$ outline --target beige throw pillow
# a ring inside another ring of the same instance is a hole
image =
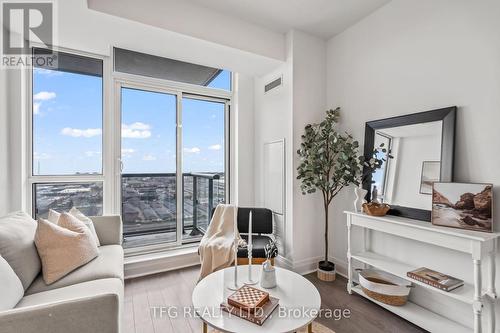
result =
[[[62,213],[58,221],[59,226],[44,219],[39,219],[35,237],[35,242],[42,264],[42,268],[43,278],[46,284],[50,284],[58,280],[77,268],[87,263],[98,256],[98,248],[88,227],[76,218],[67,213]]]
[[[100,242],[98,237],[92,220],[78,210],[77,208],[73,207],[68,213],[71,215],[75,217],[86,225],[90,230],[96,242],[97,246],[100,246]],[[50,209],[49,211],[47,220],[55,224],[58,224],[59,219],[61,215],[61,214],[54,210]]]

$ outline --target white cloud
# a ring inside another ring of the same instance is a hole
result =
[[[127,158],[131,157],[134,152],[135,154],[135,149],[129,148],[122,148],[121,152],[122,156],[122,157]]]
[[[61,134],[64,135],[74,137],[83,137],[88,138],[101,135],[102,131],[102,130],[98,128],[80,129],[66,127],[61,130]]]
[[[46,101],[52,99],[56,97],[56,93],[54,92],[42,91],[38,93],[37,92],[34,96],[33,94],[33,100],[40,101]]]
[[[197,154],[201,152],[200,148],[196,147],[191,147],[193,148],[185,148],[182,150],[186,153],[191,154]]]
[[[40,112],[40,108],[41,104],[40,102],[36,102],[34,103],[33,104],[33,113],[34,115],[38,115]]]
[[[58,76],[63,75],[63,72],[61,71],[44,69],[42,68],[35,68],[34,71],[37,75],[38,74],[49,76]]]
[[[145,155],[144,155],[142,159],[145,161],[152,161],[156,160],[156,156],[155,156],[151,154],[147,154]]]
[[[147,124],[140,122],[135,122],[133,123],[128,125],[123,123],[122,128],[122,137],[124,138],[128,138],[145,139],[151,137],[151,130],[150,132],[151,126]]]
[[[92,157],[100,155],[102,153],[99,151],[87,151],[84,153],[86,157]]]
[[[33,156],[35,160],[43,160],[50,159],[51,157],[51,155],[47,153],[42,153],[34,152]]]
[[[219,144],[215,144],[210,146],[207,148],[210,150],[221,150],[222,146]]]

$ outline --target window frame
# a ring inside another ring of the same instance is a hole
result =
[[[35,184],[66,183],[86,183],[93,182],[102,183],[103,193],[103,215],[111,213],[107,208],[108,205],[106,197],[106,189],[109,185],[106,180],[109,167],[105,161],[106,155],[109,148],[109,135],[107,135],[110,126],[109,121],[109,117],[106,116],[109,102],[108,84],[109,76],[109,57],[98,54],[53,46],[52,51],[66,53],[73,55],[96,59],[102,61],[102,107],[101,120],[102,124],[101,151],[101,170],[100,174],[92,174],[84,175],[80,174],[70,175],[36,175],[34,172],[34,148],[33,93],[34,73],[35,67],[31,67],[26,70],[25,80],[27,89],[26,100],[26,107],[27,111],[26,122],[26,153],[25,157],[26,165],[26,183],[25,208],[28,214],[35,217],[35,195],[34,190]],[[32,48],[38,48],[43,49],[43,46],[33,42]]]

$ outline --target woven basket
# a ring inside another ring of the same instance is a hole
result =
[[[382,271],[371,269],[364,269],[359,274],[359,282],[364,293],[375,300],[390,305],[400,306],[406,304],[411,287],[409,282],[405,280]]]
[[[381,204],[372,202],[370,203],[364,203],[362,206],[365,213],[372,216],[385,216],[390,209],[390,206],[386,204]]]

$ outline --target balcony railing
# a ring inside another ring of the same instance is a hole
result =
[[[176,220],[177,210],[176,177],[175,173],[163,173],[159,174],[122,174],[122,217],[124,225],[124,233],[125,237],[141,236],[176,232],[177,224]],[[204,234],[208,225],[212,208],[225,201],[225,181],[223,173],[184,173],[182,186],[183,192],[182,204],[183,210],[183,239],[198,238]]]

